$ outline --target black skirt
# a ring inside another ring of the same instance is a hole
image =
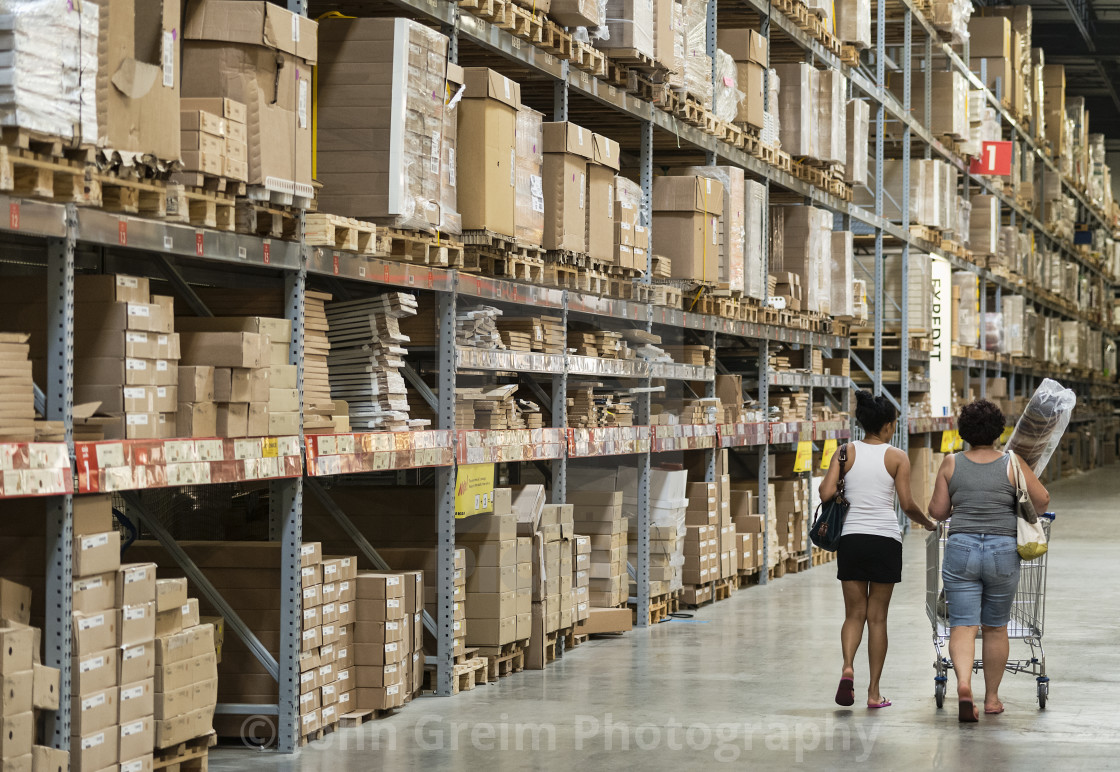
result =
[[[879,583],[901,583],[902,563],[902,544],[896,539],[879,535],[859,534],[844,535],[840,540],[837,552],[837,578],[842,581],[863,581]]]

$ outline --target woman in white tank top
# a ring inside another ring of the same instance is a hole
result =
[[[895,507],[896,494],[904,512],[915,522],[931,531],[937,527],[913,500],[910,488],[910,466],[907,454],[889,444],[897,428],[897,413],[885,396],[873,397],[868,391],[858,391],[856,417],[865,432],[865,439],[848,444],[845,466],[845,496],[850,503],[837,552],[838,578],[841,582],[845,604],[845,619],[841,633],[843,657],[842,675],[835,699],[839,705],[854,705],[854,660],[866,626],[868,633],[869,678],[867,696],[867,708],[889,707],[891,703],[881,695],[879,684],[887,649],[887,613],[894,585],[901,581],[902,557],[902,538]],[[836,494],[840,473],[840,460],[837,452],[819,489],[822,502],[829,500]]]

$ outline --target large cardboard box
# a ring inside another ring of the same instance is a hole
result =
[[[672,259],[672,277],[715,284],[719,280],[720,216],[723,209],[723,187],[718,181],[699,177],[655,177],[653,191],[653,240],[657,253]]]
[[[968,23],[969,39],[969,56],[974,60],[984,58],[1003,58],[1010,61],[1012,57],[1011,21],[1001,16],[991,17],[973,16]]]
[[[542,127],[544,148],[543,177],[545,211],[543,247],[548,250],[563,250],[583,253],[587,251],[588,165],[594,158],[593,132],[571,123],[544,123]]]
[[[445,136],[437,127],[444,122],[445,99],[432,98],[445,93],[447,37],[408,18],[387,19],[325,19],[320,23],[319,38],[322,54],[317,73],[317,126],[316,175],[324,186],[318,196],[321,208],[332,213],[381,221],[401,227],[429,230],[439,226],[441,211],[441,179],[446,171],[430,160],[441,158]],[[394,102],[400,109],[385,109]]]
[[[612,263],[614,255],[613,249],[615,224],[614,179],[619,168],[619,147],[617,142],[601,135],[592,134],[593,161],[588,165],[587,180],[586,236],[588,253],[592,258],[605,263]]]
[[[146,153],[167,160],[178,160],[180,156],[179,97],[180,40],[177,33],[180,23],[180,0],[96,0],[99,11],[99,37],[96,100],[99,145],[112,150]]]
[[[203,0],[188,4],[184,27],[182,97],[226,97],[245,104],[248,153],[248,183],[311,198],[311,87],[310,68],[317,60],[317,23],[276,5],[248,0]]]
[[[459,107],[458,140],[459,148],[471,148],[470,152],[458,154],[460,188],[471,193],[462,197],[459,206],[464,229],[485,229],[515,237],[516,179],[516,136],[517,114],[520,104],[520,85],[495,71],[485,68],[464,68],[465,89],[463,99]]]

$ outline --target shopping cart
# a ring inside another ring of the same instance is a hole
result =
[[[1046,675],[1045,655],[1042,643],[1044,612],[1047,554],[1034,560],[1022,562],[1018,589],[1013,603],[1008,632],[1009,640],[1023,640],[1030,650],[1030,657],[1025,659],[1009,659],[1006,668],[1008,673],[1027,673],[1035,676],[1037,685],[1037,698],[1040,709],[1045,709],[1048,695],[1049,679]],[[937,708],[943,707],[949,672],[953,667],[947,652],[950,629],[941,579],[941,568],[944,549],[951,525],[947,522],[938,525],[938,530],[927,535],[926,611],[933,628],[933,642],[936,650],[935,671],[935,695]],[[1055,517],[1054,513],[1046,513],[1040,517],[1049,545],[1051,525]],[[980,658],[973,663],[973,672],[980,672],[983,664]]]

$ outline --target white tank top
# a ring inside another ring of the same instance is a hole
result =
[[[885,467],[885,456],[888,449],[893,446],[888,444],[870,445],[861,441],[850,443],[855,450],[855,460],[845,479],[846,494],[850,507],[846,517],[842,535],[863,534],[884,536],[901,541],[901,532],[896,513],[894,480]]]

